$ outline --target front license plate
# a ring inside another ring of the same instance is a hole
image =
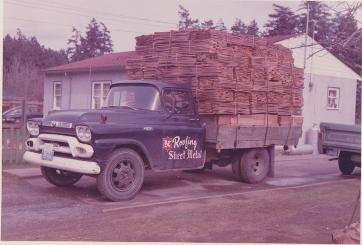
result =
[[[46,144],[48,143],[44,144],[44,148],[42,150],[42,159],[45,160],[52,161],[53,159],[54,154],[53,145],[51,144]]]

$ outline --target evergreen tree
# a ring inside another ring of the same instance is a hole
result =
[[[83,58],[81,53],[80,42],[81,35],[79,31],[74,27],[73,26],[72,31],[73,35],[72,36],[68,41],[67,43],[69,47],[68,47],[67,51],[67,55],[69,60],[80,60]]]
[[[43,97],[43,75],[41,70],[49,67],[67,63],[68,61],[64,50],[57,51],[47,48],[40,44],[35,37],[26,37],[19,29],[14,37],[13,37],[8,34],[3,38],[3,53],[4,57],[3,62],[3,81],[4,95],[11,96],[26,96],[27,98],[40,99]]]
[[[306,13],[309,8],[309,36],[313,37],[313,29],[314,31],[314,39],[326,49],[355,71],[360,74],[360,67],[362,56],[362,54],[353,51],[343,46],[346,40],[358,29],[356,20],[354,15],[357,11],[357,10],[362,8],[362,3],[351,4],[347,4],[347,8],[337,12],[333,17],[326,3],[315,1],[309,1],[302,4],[302,9],[305,9],[304,13],[299,16],[300,22],[299,28],[300,32],[305,32],[306,28],[307,17]]]
[[[246,24],[242,21],[240,20],[242,19],[237,18],[234,23],[234,24],[230,29],[233,34],[246,34],[248,30],[247,31],[247,27]]]
[[[179,20],[178,29],[181,30],[189,29],[190,28],[194,28],[198,29],[199,27],[199,21],[198,19],[192,20],[194,19],[191,19],[189,11],[186,9],[181,5],[179,5],[179,12],[178,10]]]
[[[256,19],[252,20],[248,26],[247,27],[247,31],[246,33],[250,35],[254,35],[258,36],[259,30],[257,22],[254,20]]]
[[[219,19],[216,24],[215,26],[215,30],[223,31],[227,31],[227,29],[224,23],[223,19]]]
[[[337,13],[332,20],[334,26],[330,29],[334,35],[330,35],[331,37],[330,43],[328,43],[329,50],[337,57],[354,70],[359,74],[361,71],[359,67],[362,61],[362,52],[357,52],[344,47],[343,45],[349,38],[352,34],[358,30],[358,26],[356,20],[352,14],[347,12],[346,14]]]
[[[308,35],[312,37],[313,35],[313,29],[314,31],[314,36],[315,40],[321,43],[325,44],[329,43],[329,39],[331,38],[331,35],[334,35],[331,29],[333,25],[331,21],[331,15],[326,4],[322,2],[314,1],[302,2],[301,9],[305,10],[299,17],[299,22],[298,29],[300,33],[305,33],[306,29],[307,16],[306,14],[309,7],[309,22]]]
[[[205,20],[205,21],[201,23],[201,29],[208,30],[212,29],[212,30],[216,28],[214,25],[213,20],[209,19],[210,20]]]
[[[82,36],[78,30],[73,27],[72,31],[73,33],[72,37],[68,41],[68,45],[72,45],[67,49],[67,54],[71,61],[76,61],[84,59],[98,56],[113,52],[113,44],[110,36],[110,32],[106,26],[102,22],[98,23],[94,17],[88,25],[86,31],[85,36]]]
[[[265,24],[266,30],[265,35],[269,36],[276,35],[282,35],[293,34],[297,32],[298,20],[297,16],[294,13],[290,8],[275,4],[273,4],[274,9],[274,13],[273,14],[269,14],[269,21]]]

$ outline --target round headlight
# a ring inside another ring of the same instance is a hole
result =
[[[27,121],[27,129],[30,135],[34,136],[38,136],[39,134],[39,126],[38,122],[32,121]]]
[[[76,133],[79,140],[83,142],[90,142],[91,140],[91,135],[92,137],[90,129],[88,126],[76,126]]]

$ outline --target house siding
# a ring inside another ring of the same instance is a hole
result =
[[[315,124],[318,126],[322,122],[328,122],[348,124],[355,124],[355,111],[356,101],[355,97],[356,93],[356,81],[352,79],[312,74],[312,79],[313,85],[310,89],[307,82],[303,91],[304,103],[302,114],[304,116],[303,129],[303,135],[300,141],[304,145],[307,131]],[[339,102],[339,109],[335,110],[327,109],[327,93],[328,87],[336,87],[340,89]],[[305,77],[309,77],[308,73]]]
[[[91,97],[92,81],[108,81],[115,82],[127,79],[127,73],[123,70],[118,71],[97,71],[90,75],[86,73],[51,74],[46,75],[44,85],[44,103],[43,112],[46,116],[53,108],[53,82],[62,82],[62,110],[71,109],[91,109]]]

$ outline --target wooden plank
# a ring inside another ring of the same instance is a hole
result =
[[[237,136],[238,140],[249,141],[263,141],[265,137],[267,131],[267,127],[238,127],[237,130]]]
[[[217,144],[216,142],[217,149],[230,149],[235,148],[235,144],[237,132],[237,128],[228,126],[220,125],[218,128],[217,140]]]
[[[217,133],[218,127],[217,122],[217,118],[212,116],[200,116],[201,123],[202,122],[205,126],[206,130],[206,134],[205,139],[206,137],[206,142],[211,143],[216,143],[217,139]]]
[[[151,35],[144,35],[136,38],[136,58],[129,60],[127,64],[128,79],[157,79],[170,82],[180,83],[186,80],[191,81],[191,85],[195,99],[198,103],[198,110],[200,114],[210,115],[217,114],[243,115],[263,113],[267,114],[290,115],[295,114],[300,115],[303,104],[303,94],[304,74],[303,69],[295,68],[291,50],[279,45],[268,45],[266,41],[258,37],[247,35],[231,35],[224,32],[208,30],[186,30],[182,31],[158,32]]]

